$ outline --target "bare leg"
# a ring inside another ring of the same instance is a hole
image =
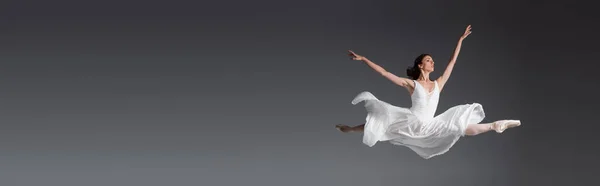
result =
[[[478,124],[469,124],[466,130],[465,129],[465,134],[469,136],[473,136],[484,133],[489,131],[494,130],[498,133],[502,133],[505,129],[516,127],[521,125],[519,124],[521,124],[519,120],[500,120],[492,123]]]
[[[347,126],[348,125],[344,125],[338,124],[340,125],[336,125],[336,128],[342,132],[346,133],[351,132],[360,132],[364,131],[364,125],[366,124],[357,125],[353,127]]]
[[[483,124],[469,124],[465,131],[465,134],[469,136],[473,136],[488,132],[489,131],[493,130],[492,127],[493,123],[485,123]]]

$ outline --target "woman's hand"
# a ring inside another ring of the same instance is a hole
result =
[[[366,58],[362,56],[355,53],[351,50],[348,50],[349,54],[348,55],[352,57],[353,60],[357,60],[361,61],[365,59]]]
[[[470,33],[471,35],[471,25],[468,25],[464,33],[461,37],[461,39],[465,39]]]

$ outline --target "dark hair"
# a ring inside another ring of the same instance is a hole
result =
[[[421,73],[420,69],[419,69],[418,65],[422,63],[423,58],[427,56],[430,56],[430,54],[421,54],[415,59],[414,64],[413,66],[408,68],[407,71],[407,75],[413,79],[414,80],[418,79],[420,77]]]

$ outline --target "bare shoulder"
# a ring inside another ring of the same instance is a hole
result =
[[[446,79],[445,79],[441,77],[435,80],[435,82],[437,85],[440,92],[444,87],[446,83]]]
[[[407,78],[397,76],[394,74],[387,71],[384,71],[380,73],[382,75],[393,82],[394,83],[400,86],[405,87],[414,87],[414,85],[413,81]]]
[[[409,93],[409,95],[412,95],[414,91],[416,84],[415,86],[415,81],[411,80],[412,79],[407,79],[406,82],[407,86],[405,86],[405,87]]]
[[[415,81],[411,79],[406,78],[408,79],[406,79],[406,84],[409,85],[405,88],[409,88],[414,89],[415,85]]]

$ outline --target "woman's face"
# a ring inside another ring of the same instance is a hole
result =
[[[423,58],[421,62],[422,62],[419,66],[419,68],[425,72],[433,72],[434,70],[434,66],[435,62],[433,61],[432,57],[428,55]]]

